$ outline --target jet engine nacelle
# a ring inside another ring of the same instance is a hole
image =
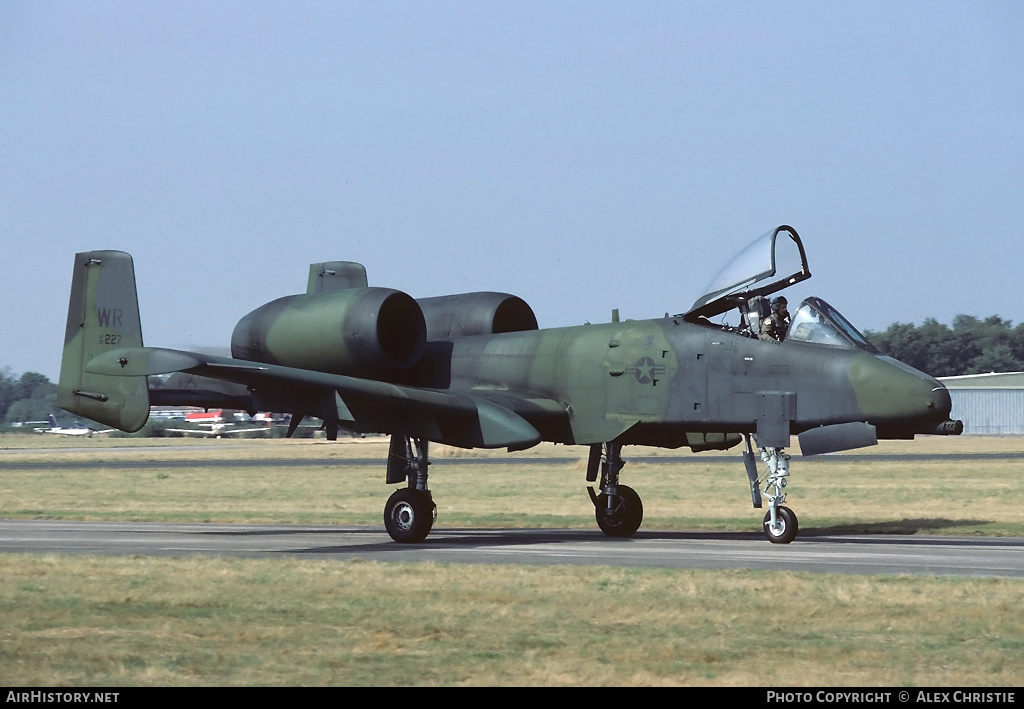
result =
[[[537,319],[531,307],[522,299],[511,294],[495,292],[476,292],[463,294],[424,298],[416,301],[421,307],[426,323],[428,341],[446,340],[475,335],[485,335],[533,330],[538,329]]]
[[[244,316],[235,327],[231,341],[232,356],[241,359],[351,376],[383,376],[412,367],[420,360],[425,347],[427,328],[420,306],[405,292],[383,288],[370,287],[341,290],[333,292],[287,296],[270,302]]]

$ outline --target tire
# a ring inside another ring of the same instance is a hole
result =
[[[643,518],[643,508],[640,496],[631,488],[627,486],[618,486],[618,504],[612,515],[607,514],[607,495],[603,493],[597,496],[597,502],[595,512],[596,520],[599,527],[605,534],[611,537],[625,538],[633,536],[640,526]]]
[[[403,488],[392,494],[386,504],[384,514],[384,522],[388,533],[396,543],[418,543],[428,536],[436,516],[436,506],[429,494],[412,488]]]
[[[791,542],[796,538],[798,530],[798,520],[794,512],[787,507],[781,505],[777,512],[780,528],[775,530],[771,529],[771,512],[766,513],[763,522],[763,528],[766,538],[771,542],[777,544],[787,544]]]

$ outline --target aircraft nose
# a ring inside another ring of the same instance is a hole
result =
[[[890,357],[872,356],[859,361],[851,370],[851,381],[861,410],[868,420],[876,425],[907,427],[923,432],[938,423],[948,419],[952,408],[949,392],[942,384],[930,376]]]

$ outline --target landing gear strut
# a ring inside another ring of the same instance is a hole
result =
[[[591,485],[587,488],[595,507],[595,515],[598,526],[606,535],[614,537],[630,537],[638,530],[643,518],[643,508],[640,496],[630,487],[618,484],[620,471],[624,464],[621,455],[621,444],[608,443],[591,445],[590,461],[588,465],[587,480],[592,482],[596,481],[599,467],[601,475],[600,485],[601,493],[597,494]]]
[[[428,471],[428,443],[425,439],[397,436],[392,437],[388,462],[387,480],[389,484],[408,480],[408,486],[393,493],[385,505],[384,514],[385,527],[393,540],[399,543],[416,543],[426,538],[436,520],[436,508],[427,485]]]
[[[753,453],[749,434],[744,436],[746,447],[745,460],[751,481],[752,498],[755,508],[761,508],[762,491],[759,484],[764,483],[763,495],[767,497],[769,508],[763,519],[763,529],[766,537],[770,542],[778,544],[788,544],[796,537],[798,530],[798,520],[796,515],[790,508],[781,505],[787,497],[783,490],[787,484],[790,457],[783,448],[771,447],[760,448],[760,458],[767,468],[762,479],[756,475],[756,468],[753,462]]]

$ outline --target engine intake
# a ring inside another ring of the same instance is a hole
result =
[[[522,299],[511,294],[495,292],[474,292],[470,293],[425,298],[417,300],[426,321],[427,337],[429,341],[446,340],[467,336],[538,330],[537,319],[531,307]]]
[[[287,296],[270,302],[244,316],[234,328],[231,343],[232,356],[239,359],[354,376],[382,376],[414,366],[422,356],[426,341],[427,328],[420,306],[409,295],[397,290],[369,287],[306,295]]]

